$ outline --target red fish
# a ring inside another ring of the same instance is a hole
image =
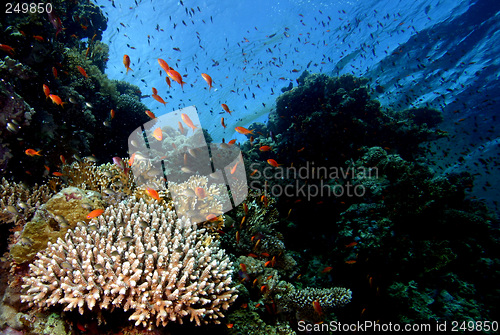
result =
[[[55,79],[58,79],[58,75],[57,70],[55,67],[52,67],[52,72]]]
[[[262,146],[258,149],[262,152],[266,152],[271,150],[273,149],[269,146]]]
[[[63,29],[62,24],[60,18],[55,15],[53,11],[49,11],[51,12],[48,12],[49,21],[50,21],[56,31],[55,37],[57,38],[58,33],[62,31]]]
[[[165,77],[166,82],[168,85],[170,89],[171,87],[171,81],[169,77],[167,77],[169,76]]]
[[[33,38],[38,41],[40,42],[44,42],[44,38],[41,36],[37,35],[33,35]]]
[[[27,149],[26,151],[25,149],[25,154],[32,157],[36,155],[37,156],[43,156],[40,154],[41,150],[37,151],[36,151],[33,149]]]
[[[192,121],[187,114],[183,113],[182,112],[181,117],[185,124],[189,127],[194,131],[197,127],[195,126],[194,125]]]
[[[80,66],[76,66],[78,70],[84,77],[88,78],[88,76],[85,70]]]
[[[168,76],[181,85],[182,90],[183,89],[183,85],[186,83],[182,81],[182,76],[176,71],[172,69],[171,70],[167,72]]]
[[[166,73],[167,73],[167,75],[170,70],[170,68],[167,62],[160,58],[158,58],[158,62],[159,64]]]
[[[313,308],[318,315],[321,316],[323,314],[320,303],[319,303],[318,299],[317,299],[312,302]]]
[[[253,134],[253,130],[249,130],[243,127],[235,127],[235,129],[238,133],[246,135],[249,134]]]
[[[49,87],[45,84],[43,84],[43,90],[46,97],[48,99],[50,94],[50,90]]]
[[[66,104],[66,102],[62,102],[61,98],[58,96],[53,94],[49,94],[49,97],[53,102],[54,103],[61,106],[62,107],[64,107],[64,104]]]
[[[209,92],[212,87],[212,79],[208,74],[204,73],[201,74],[201,75],[206,82],[208,83],[209,87]]]
[[[240,161],[238,161],[232,168],[230,172],[232,174],[234,174],[238,165]]]
[[[221,120],[221,124],[225,130],[226,126],[224,122],[224,118],[222,116]]]
[[[225,104],[221,104],[222,108],[227,112],[230,114],[233,112],[231,111],[230,111],[228,106]]]
[[[268,158],[267,163],[274,167],[277,167],[281,165],[282,164],[278,164],[274,159],[269,159]]]
[[[161,199],[159,196],[158,192],[155,190],[151,188],[146,188],[146,193],[151,197],[158,201],[162,200]]]
[[[148,110],[147,111],[146,109],[145,114],[152,119],[155,119],[156,117],[154,113]]]
[[[152,94],[152,97],[157,101],[165,105],[165,107],[167,102],[164,101],[160,96],[156,94]]]
[[[53,172],[52,174],[55,176],[60,177],[64,175],[60,172]]]
[[[198,198],[202,199],[206,197],[206,193],[204,189],[200,187],[196,187],[195,189],[195,193],[198,197]]]
[[[163,137],[162,131],[160,127],[159,127],[155,129],[152,134],[154,138],[158,140],[158,141],[162,141]]]
[[[323,273],[327,273],[332,272],[330,271],[334,268],[332,267],[326,267],[320,272]]]
[[[181,122],[179,120],[178,124],[179,130],[182,135],[184,135],[185,131],[185,129],[183,127]]]
[[[123,63],[126,69],[126,74],[128,74],[128,70],[133,71],[130,67],[130,58],[129,56],[125,54],[123,57]]]
[[[90,219],[100,216],[102,213],[103,215],[104,209],[96,209],[92,211],[87,215],[88,220],[89,219]]]
[[[115,112],[112,108],[110,111],[110,116],[112,120],[115,116]]]
[[[158,92],[156,88],[154,87],[152,87],[152,90],[153,94],[157,94]]]
[[[15,53],[14,48],[13,48],[9,46],[4,44],[0,44],[0,50],[1,50],[10,54],[11,55],[13,55]]]

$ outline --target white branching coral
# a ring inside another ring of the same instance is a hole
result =
[[[218,318],[224,317],[223,313],[236,298],[236,291],[231,284],[232,264],[225,253],[207,233],[185,218],[176,219],[174,210],[154,203],[149,205],[142,200],[130,199],[106,209],[105,213],[88,224],[80,224],[73,230],[69,230],[64,240],[60,239],[38,254],[38,258],[30,267],[30,274],[23,279],[26,294],[22,296],[22,301],[40,307],[63,304],[66,310],[78,309],[82,315],[86,306],[90,311],[97,308],[108,309],[120,308],[135,311],[129,318],[137,324],[152,328],[153,324],[165,326],[170,320],[182,323],[187,316],[198,325],[212,321],[220,324]]]

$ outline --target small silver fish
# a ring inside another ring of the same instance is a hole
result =
[[[68,262],[65,261],[61,263],[61,267],[64,269],[71,270],[72,268],[71,264]]]
[[[8,122],[6,126],[7,130],[9,130],[11,132],[15,133],[20,129],[12,123]]]
[[[9,206],[6,206],[6,210],[12,214],[18,215],[19,213],[15,207],[11,205],[7,205]]]
[[[28,209],[28,206],[25,202],[19,201],[18,204],[19,207],[23,209]]]
[[[108,188],[106,188],[101,191],[107,195],[111,196],[115,194],[116,193],[112,190]]]
[[[87,203],[83,203],[82,202],[81,207],[86,210],[91,211],[93,207],[91,207],[93,206]]]
[[[85,102],[85,105],[89,108],[93,108],[93,105],[91,103],[87,102]]]
[[[30,238],[24,237],[23,236],[20,240],[21,245],[26,246],[30,246],[34,243],[33,242]]]

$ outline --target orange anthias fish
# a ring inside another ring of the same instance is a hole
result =
[[[185,131],[185,129],[183,127],[181,122],[179,120],[178,124],[179,130],[182,135],[184,135]]]
[[[165,105],[166,106],[167,101],[166,103],[159,95],[153,93],[152,96],[155,100]]]
[[[151,188],[146,188],[146,193],[151,197],[158,201],[162,200],[161,199],[159,196],[158,192],[155,190]]]
[[[1,50],[10,54],[11,55],[13,55],[15,53],[14,48],[13,48],[9,46],[4,44],[0,44],[0,50]]]
[[[259,149],[260,151],[265,152],[272,150],[273,149],[269,146],[261,146]]]
[[[163,137],[162,131],[160,127],[159,127],[155,129],[152,134],[154,138],[158,140],[158,141],[162,141]]]
[[[222,108],[227,112],[230,114],[233,112],[231,111],[230,111],[228,106],[225,104],[221,104]]]
[[[269,159],[268,158],[267,163],[274,167],[277,167],[281,165],[282,164],[278,164],[274,159]]]
[[[50,90],[49,87],[45,84],[43,84],[43,90],[46,97],[48,99],[50,94]]]
[[[317,299],[312,302],[312,304],[314,309],[316,313],[320,316],[323,314],[320,303],[319,303],[318,299]]]
[[[181,117],[185,124],[189,127],[194,131],[197,127],[195,126],[194,125],[192,121],[187,114],[183,113],[182,112]]]
[[[88,78],[88,76],[85,70],[80,66],[76,66],[78,70],[84,77]]]
[[[25,149],[25,154],[32,157],[36,155],[37,156],[43,156],[40,154],[41,150],[37,151],[36,151],[33,149],[27,149],[26,151]]]
[[[152,87],[152,90],[153,94],[157,94],[158,92],[156,88],[154,87]]]
[[[146,109],[145,114],[152,119],[155,119],[156,117],[154,113],[148,110],[147,111]]]
[[[55,79],[58,79],[58,75],[57,70],[55,67],[52,67],[52,72]]]
[[[330,271],[334,268],[332,267],[326,267],[320,272],[323,273],[327,273],[332,272]]]
[[[222,116],[221,121],[221,125],[224,127],[222,128],[226,128],[226,126],[224,122],[224,118]]]
[[[181,85],[182,90],[183,89],[183,85],[186,83],[182,81],[182,76],[176,71],[172,69],[171,70],[167,72],[168,76]]]
[[[133,71],[130,67],[130,58],[129,56],[125,54],[123,57],[123,63],[126,69],[126,74],[128,74],[128,70]]]
[[[90,219],[100,216],[102,213],[103,215],[104,209],[96,209],[92,211],[87,215],[88,220],[89,219]]]
[[[115,112],[116,113],[112,108],[110,111],[110,116],[112,120],[115,116]]]
[[[235,130],[239,133],[245,135],[249,134],[253,134],[253,130],[249,130],[243,127],[235,127]]]
[[[171,82],[169,77],[167,77],[169,76],[165,77],[166,82],[168,85],[170,89],[171,87]]]
[[[199,197],[197,198],[204,199],[206,197],[206,193],[204,189],[201,187],[196,187],[195,190],[195,194]]]
[[[212,79],[208,74],[204,73],[201,74],[201,75],[206,82],[207,82],[209,86],[209,91],[212,87]]]
[[[158,62],[159,64],[166,73],[167,73],[167,75],[170,70],[170,68],[167,62],[160,58],[158,58]]]
[[[62,107],[64,107],[64,104],[66,104],[66,102],[62,102],[61,98],[58,96],[53,94],[49,94],[49,97],[53,102],[54,103],[61,106]]]

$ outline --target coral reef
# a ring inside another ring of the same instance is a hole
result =
[[[10,250],[10,254],[13,260],[18,264],[30,261],[35,257],[36,253],[46,248],[48,242],[56,242],[58,238],[63,237],[68,229],[76,226],[78,222],[86,220],[88,221],[87,216],[91,210],[104,207],[104,203],[100,193],[93,191],[87,191],[72,187],[68,187],[63,189],[58,193],[53,196],[44,204],[39,207],[31,221],[26,223],[21,232],[15,232],[13,238],[14,242],[11,246]]]
[[[176,220],[174,212],[170,208],[129,199],[115,206],[108,207],[105,213],[88,224],[80,225],[68,232],[65,238],[49,244],[48,248],[40,253],[34,263],[30,265],[30,275],[24,278],[27,294],[22,296],[23,301],[41,307],[63,304],[66,310],[78,309],[81,314],[86,310],[117,308],[134,311],[129,319],[150,328],[153,324],[165,326],[169,321],[183,322],[184,317],[188,317],[198,325],[212,321],[218,324],[223,312],[237,297],[231,283],[231,263],[217,243],[185,218]]]
[[[285,312],[295,312],[297,320],[306,320],[312,322],[322,321],[323,313],[329,313],[335,308],[341,307],[350,302],[352,292],[348,289],[336,287],[334,288],[326,288],[322,289],[312,288],[308,288],[297,290],[293,290],[282,295],[277,295],[278,306]],[[314,304],[318,304],[315,308]]]

